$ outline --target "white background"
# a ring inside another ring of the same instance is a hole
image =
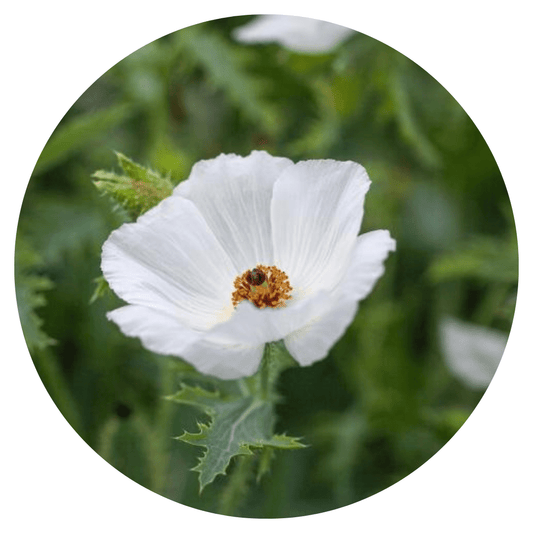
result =
[[[531,359],[532,238],[531,175],[531,57],[530,18],[526,1],[511,0],[501,5],[476,0],[339,2],[332,0],[315,5],[284,0],[255,3],[239,1],[209,2],[152,1],[143,3],[94,0],[82,3],[51,0],[40,3],[23,2],[3,8],[1,101],[2,193],[0,199],[2,250],[2,369],[0,374],[2,507],[0,528],[11,533],[37,528],[56,532],[175,531],[193,527],[240,531],[288,530],[295,527],[315,531],[340,527],[367,532],[403,531],[422,532],[532,531],[531,510],[533,473],[531,423],[533,367]],[[197,511],[157,496],[117,472],[91,450],[68,425],[44,389],[25,346],[16,309],[12,267],[16,224],[23,195],[35,162],[55,126],[84,90],[111,66],[145,44],[175,30],[208,19],[261,12],[304,15],[346,25],[385,42],[418,63],[443,84],[471,116],[489,144],[505,178],[518,228],[520,263],[520,289],[513,328],[502,363],[483,400],[462,429],[434,458],[396,485],[362,502],[325,514],[294,519],[252,520],[229,518]]]

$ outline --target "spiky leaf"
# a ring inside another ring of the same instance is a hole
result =
[[[43,291],[51,289],[54,285],[48,278],[37,273],[36,270],[40,264],[41,259],[24,238],[18,238],[15,257],[15,281],[18,310],[25,339],[30,350],[43,349],[55,342],[42,329],[43,321],[35,311],[46,304],[46,300]]]
[[[200,409],[212,419],[209,424],[198,423],[199,433],[186,432],[177,439],[190,444],[205,447],[206,451],[193,470],[199,473],[200,490],[213,481],[217,475],[225,473],[232,457],[240,455],[251,455],[254,448],[264,448],[295,449],[305,447],[297,439],[283,435],[277,435],[273,433],[274,421],[274,405],[271,401],[258,399],[252,395],[241,397],[223,397],[217,392],[210,392],[198,387],[185,386],[170,399],[179,403],[191,405]]]
[[[199,433],[186,432],[177,439],[190,444],[207,448],[194,470],[199,473],[200,490],[213,481],[217,475],[224,474],[232,458],[241,455],[252,455],[255,449],[262,452],[269,449],[295,449],[306,447],[296,438],[274,433],[275,417],[275,404],[278,399],[275,389],[276,380],[281,371],[293,365],[294,361],[281,342],[266,345],[261,366],[257,374],[240,382],[242,387],[230,387],[227,382],[222,382],[218,390],[209,391],[201,387],[184,386],[174,395],[167,399],[197,408],[210,417],[209,424],[198,423]],[[260,475],[269,467],[265,464]],[[272,454],[268,453],[266,457],[270,460]]]
[[[125,174],[121,175],[103,170],[98,170],[93,174],[94,184],[100,191],[109,196],[134,219],[155,206],[162,200],[172,194],[173,186],[169,177],[161,175],[157,172],[146,168],[134,162],[122,154],[117,153],[118,162]]]

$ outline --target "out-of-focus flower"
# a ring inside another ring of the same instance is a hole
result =
[[[139,337],[145,347],[159,354],[180,356],[202,372],[226,379],[252,375],[258,368],[265,344],[283,339],[291,355],[302,365],[309,365],[325,356],[353,319],[360,300],[366,297],[384,271],[383,263],[389,252],[395,250],[395,242],[385,229],[358,235],[363,215],[363,202],[370,183],[366,171],[358,163],[327,160],[304,161],[294,164],[291,160],[256,151],[245,157],[224,154],[193,166],[190,177],[176,188],[173,194],[132,223],[125,224],[113,232],[103,246],[101,270],[115,293],[129,304],[108,314],[125,335]]]
[[[250,22],[234,30],[233,36],[236,40],[245,43],[264,43],[275,42],[293,51],[312,54],[329,52],[340,43],[356,33],[351,29],[324,21],[302,17],[279,15],[261,15]]]
[[[495,373],[504,351],[508,336],[502,332],[450,318],[445,318],[440,325],[440,336],[443,355],[446,363],[452,373],[470,388],[478,389],[487,387]]]

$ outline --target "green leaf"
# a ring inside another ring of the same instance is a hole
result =
[[[94,282],[96,285],[95,289],[89,301],[89,305],[93,303],[97,300],[105,296],[105,295],[112,294],[112,292],[108,283],[104,276],[100,276],[96,278],[95,277]]]
[[[43,321],[35,311],[47,303],[43,292],[52,288],[53,284],[47,277],[37,274],[36,270],[41,263],[40,258],[24,238],[18,237],[15,255],[15,283],[17,303],[21,324],[26,342],[30,351],[37,349],[42,349],[56,342],[42,330]]]
[[[120,104],[75,118],[64,126],[59,126],[49,140],[40,156],[34,171],[34,175],[39,174],[62,162],[68,157],[95,139],[121,123],[129,116],[131,109],[128,104]]]
[[[173,186],[169,176],[162,177],[158,172],[143,167],[121,154],[117,153],[118,162],[125,174],[120,175],[104,170],[98,170],[93,174],[94,184],[98,190],[109,196],[134,219],[155,206],[162,200],[172,194]]]
[[[259,372],[253,377],[243,381],[242,393],[223,393],[219,390],[212,391],[196,386],[183,385],[179,391],[168,399],[178,403],[192,406],[199,409],[211,419],[209,424],[198,423],[199,433],[186,432],[177,439],[189,444],[206,448],[205,453],[193,470],[199,473],[200,492],[220,474],[225,474],[232,457],[244,455],[252,455],[255,449],[264,450],[269,448],[294,449],[305,447],[298,439],[284,435],[274,434],[275,416],[274,410],[277,397],[274,390],[277,377],[282,370],[293,364],[293,359],[288,355],[281,342],[266,346],[263,361]]]
[[[38,309],[46,305],[46,299],[43,293],[55,286],[46,276],[39,274],[38,269],[43,267],[42,257],[36,252],[25,236],[17,235],[15,258],[15,284],[18,309],[23,333],[29,350],[38,373],[53,400],[61,412],[76,431],[82,435],[84,430],[81,418],[66,381],[61,367],[54,352],[50,347],[57,344],[56,340],[51,338],[43,329],[44,321],[37,313]]]
[[[390,96],[394,105],[393,108],[395,112],[400,131],[405,140],[417,153],[421,161],[430,168],[439,168],[442,164],[442,158],[439,152],[427,137],[424,130],[416,118],[409,92],[405,86],[402,74],[399,69],[395,69],[390,78]]]
[[[241,397],[237,396],[223,397],[217,392],[210,392],[198,387],[185,386],[171,398],[175,402],[194,406],[200,409],[212,419],[209,425],[198,423],[200,432],[196,433],[186,432],[177,439],[193,445],[205,447],[206,451],[193,471],[199,472],[200,490],[213,481],[217,475],[224,474],[233,456],[241,455],[253,455],[252,449],[270,447],[284,449],[295,449],[305,447],[296,438],[273,434],[274,419],[274,404],[269,401],[263,401],[252,395]]]

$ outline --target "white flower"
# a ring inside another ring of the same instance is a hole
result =
[[[499,331],[463,322],[447,317],[440,325],[440,338],[445,361],[451,372],[468,386],[475,389],[487,387],[495,373],[504,351],[507,340],[507,335]]]
[[[283,339],[288,350],[301,365],[309,365],[325,356],[353,319],[360,300],[366,297],[384,271],[383,261],[396,246],[388,231],[378,230],[358,236],[363,214],[363,201],[370,184],[366,171],[358,163],[327,160],[302,161],[296,164],[287,159],[255,151],[248,156],[224,155],[195,164],[188,179],[175,188],[173,195],[131,223],[125,224],[113,232],[103,246],[102,270],[112,289],[129,304],[108,314],[125,335],[139,337],[145,347],[159,354],[180,356],[204,373],[227,379],[251,375],[258,369],[265,343]]]
[[[293,51],[307,53],[323,53],[331,50],[356,32],[351,29],[324,21],[301,17],[278,15],[263,15],[256,18],[249,23],[236,29],[232,36],[238,41],[246,43],[260,43],[275,42]]]

